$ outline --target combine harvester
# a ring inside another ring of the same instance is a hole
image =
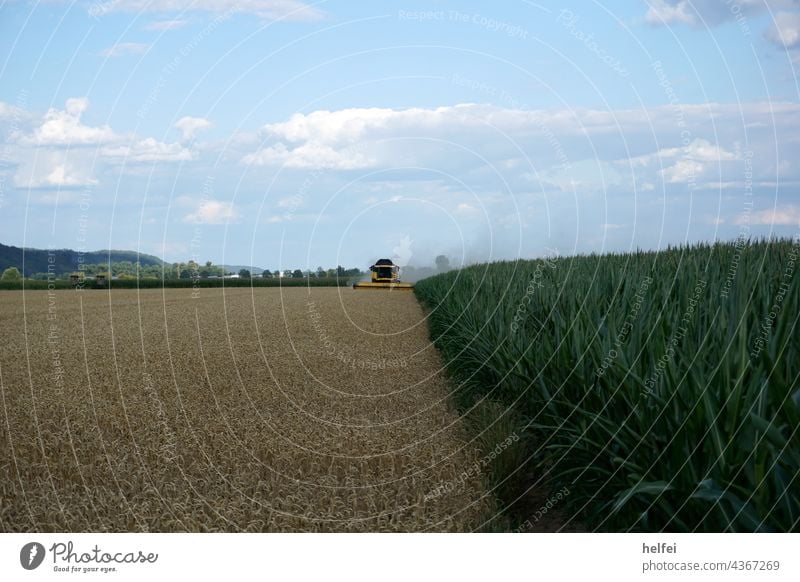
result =
[[[370,267],[371,275],[371,280],[359,282],[353,285],[353,289],[385,289],[414,290],[413,284],[400,282],[400,267],[396,265],[389,259],[379,259],[375,264]]]

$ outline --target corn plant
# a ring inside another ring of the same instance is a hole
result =
[[[747,241],[675,247],[661,252],[640,252],[476,265],[419,281],[415,292],[430,311],[430,332],[460,386],[456,396],[462,407],[486,398],[516,409],[524,418],[529,454],[536,470],[518,471],[519,476],[546,475],[549,487],[570,487],[569,505],[572,516],[593,529],[617,531],[796,531],[800,522],[800,336],[797,323],[800,301],[800,239]]]

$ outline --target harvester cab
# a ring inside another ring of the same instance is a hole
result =
[[[353,285],[353,289],[392,289],[413,290],[413,285],[409,283],[403,283],[400,279],[400,267],[396,265],[389,259],[379,259],[375,264],[370,267],[371,276],[369,281],[358,282]]]

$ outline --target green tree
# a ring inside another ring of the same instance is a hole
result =
[[[5,281],[19,281],[23,278],[20,272],[16,267],[8,267],[4,271],[0,277],[0,280]]]
[[[298,269],[295,269],[292,273],[292,278],[303,278],[303,274],[302,270]]]
[[[110,271],[115,275],[131,275],[135,274],[137,270],[135,265],[130,261],[120,261],[116,262],[110,263]]]
[[[244,269],[240,269],[239,274],[238,272],[240,278],[245,279],[250,279],[251,277],[251,272],[247,269],[242,268]]]
[[[450,269],[450,263],[448,258],[444,255],[440,255],[435,258],[436,267],[438,271],[442,272],[446,271]]]
[[[266,269],[265,268],[262,272],[261,277],[264,278],[272,278],[273,276],[272,272],[270,270]]]
[[[164,270],[162,266],[156,265],[149,265],[141,268],[141,278],[156,278],[161,279],[164,275]]]

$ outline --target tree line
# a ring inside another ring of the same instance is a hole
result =
[[[243,268],[236,273],[230,271],[221,265],[216,265],[211,261],[207,261],[203,264],[193,261],[157,264],[141,264],[140,262],[123,260],[106,263],[94,263],[80,264],[77,271],[45,272],[37,272],[26,278],[34,280],[66,280],[78,273],[83,277],[94,278],[99,276],[124,280],[133,280],[140,279],[170,281],[179,280],[223,278],[235,275],[243,279],[260,278],[311,279],[340,278],[353,279],[364,275],[368,272],[357,268],[346,268],[340,265],[335,268],[324,268],[320,266],[315,270],[304,269],[266,270],[254,275],[249,269]],[[435,258],[436,267],[424,267],[406,266],[401,269],[401,277],[408,281],[415,281],[451,269],[447,256],[441,255]],[[23,280],[23,276],[17,267],[8,267],[3,272],[0,280],[10,282]]]
[[[235,275],[241,278],[249,279],[253,277],[270,278],[292,278],[296,279],[311,278],[354,278],[363,274],[359,268],[345,268],[340,265],[335,268],[326,269],[320,266],[315,271],[298,269],[277,270],[273,271],[266,269],[259,274],[253,275],[250,270],[244,268],[234,273],[221,266],[208,261],[203,264],[190,260],[186,262],[158,265],[142,265],[138,262],[122,261],[103,263],[82,264],[77,271],[65,271],[57,273],[38,272],[31,275],[28,279],[38,280],[59,279],[69,279],[71,275],[80,273],[84,277],[93,277],[102,276],[107,278],[130,279],[158,279],[165,280],[218,278]],[[23,276],[17,267],[8,267],[3,272],[0,281],[21,281]]]

